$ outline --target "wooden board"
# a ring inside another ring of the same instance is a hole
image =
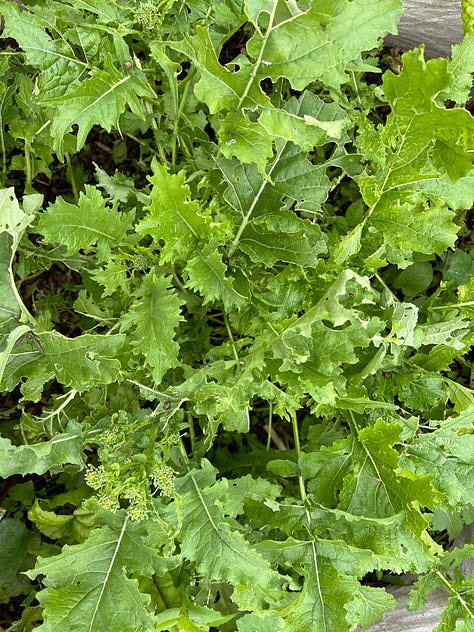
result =
[[[402,17],[399,26],[399,36],[388,36],[385,41],[389,46],[398,46],[404,51],[417,47],[421,43],[425,44],[425,57],[451,56],[451,46],[460,42],[463,36],[461,13],[461,0],[402,0],[405,8],[405,13]]]

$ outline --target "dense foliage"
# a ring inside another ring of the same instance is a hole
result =
[[[440,585],[450,594],[438,631],[473,630],[473,580],[458,569],[474,548],[448,546],[474,515],[472,354],[474,301],[472,235],[474,119],[466,108],[474,67],[474,33],[453,49],[452,59],[424,60],[423,46],[398,58],[380,54],[383,35],[394,32],[402,10],[400,0],[154,0],[43,0],[18,3],[0,0],[3,28],[0,58],[0,367],[0,477],[0,592],[4,626],[12,630],[132,631],[136,630],[274,632],[334,632],[367,627],[396,605],[382,585],[392,574],[418,573],[410,608],[422,608],[426,596]]]

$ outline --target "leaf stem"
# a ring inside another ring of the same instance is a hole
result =
[[[194,455],[195,450],[196,438],[193,419],[191,414],[188,413],[188,418],[189,436],[191,447],[191,453]]]
[[[270,16],[269,23],[265,33],[262,39],[262,45],[258,57],[250,75],[246,86],[242,94],[236,107],[236,112],[239,113],[242,105],[250,90],[258,72],[263,60],[264,51],[273,28],[273,23],[275,19],[276,12],[279,2],[275,0],[273,6]]]
[[[26,177],[25,184],[25,190],[28,194],[31,190],[32,186],[32,158],[30,145],[29,141],[25,140],[25,150],[24,148],[25,156],[25,173]]]
[[[265,34],[262,39],[262,45],[258,57],[250,75],[246,86],[240,98],[235,110],[238,116],[244,101],[248,95],[263,60],[264,51],[268,40],[272,30],[278,4],[278,0],[273,3],[272,13],[271,11],[268,27]],[[228,252],[229,259],[235,252],[245,229],[249,222],[258,201],[270,178],[271,173],[280,159],[282,152],[287,143],[284,143],[270,169],[251,205],[241,224]]]
[[[1,182],[3,187],[4,182],[3,178],[7,175],[7,156],[6,151],[4,131],[3,112],[3,107],[5,102],[8,95],[8,92],[5,90],[0,102],[0,150],[2,154],[2,164],[3,168],[1,178]]]
[[[375,277],[386,291],[395,299],[397,303],[400,303],[400,301],[396,295],[394,293],[388,286],[384,281],[379,274],[375,273],[374,275]]]
[[[183,457],[185,462],[189,470],[189,465],[190,461],[183,442],[182,436],[180,434],[179,439],[179,446],[181,454]],[[194,485],[196,485],[196,484],[193,477],[192,481],[193,480]]]
[[[252,215],[260,198],[262,195],[265,188],[270,181],[271,174],[277,165],[286,146],[286,141],[280,149],[273,163],[268,171],[267,176],[263,181],[248,211],[245,215],[240,225],[236,235],[231,245],[227,254],[229,259],[233,256],[240,242],[242,235],[250,221]]]
[[[387,499],[393,512],[396,513],[395,507],[393,505],[392,500],[386,488],[385,482],[373,457],[371,453],[367,448],[365,444],[360,440],[359,435],[359,428],[353,411],[349,409],[349,425],[352,434],[355,440],[359,443],[366,455],[372,466],[374,470],[376,479],[384,489]]]
[[[171,162],[173,173],[176,168],[176,159],[178,139],[179,122],[183,113],[186,102],[187,96],[191,83],[188,79],[185,83],[182,96],[173,126],[173,130],[171,142],[172,151]]]
[[[313,535],[311,531],[311,515],[308,508],[304,481],[303,477],[300,473],[298,476],[300,494],[304,507],[310,540],[316,582],[319,599],[322,612],[322,618],[323,630],[327,631],[325,609],[325,604],[322,592],[319,570],[318,555],[316,548],[316,543]],[[296,415],[294,412],[292,415],[292,425],[298,464],[300,463],[301,455],[301,449],[299,435],[299,430]]]
[[[66,151],[65,155],[67,166],[67,173],[69,181],[71,185],[72,190],[75,203],[77,204],[79,200],[78,188],[77,185],[74,173],[74,170],[71,162],[69,153]]]
[[[158,431],[158,423],[156,422],[151,424],[151,427],[149,435],[149,442],[147,446],[144,451],[144,453],[148,460],[149,460],[153,452]],[[142,468],[144,469],[144,464],[142,464]]]
[[[41,422],[45,422],[48,421],[54,417],[59,415],[75,397],[77,393],[76,389],[72,389],[68,394],[60,397],[66,397],[65,401],[56,409],[51,412],[44,417],[41,418]]]
[[[295,445],[295,449],[297,457],[298,463],[299,463],[301,455],[301,449],[299,435],[299,430],[296,415],[294,412],[292,415],[292,426]],[[304,504],[306,504],[306,494],[303,476],[299,475],[298,478],[301,498]]]
[[[268,418],[268,427],[267,434],[268,432],[267,439],[266,450],[267,452],[270,448],[272,436],[272,432],[273,410],[273,403],[269,401]]]
[[[230,340],[233,352],[234,358],[235,359],[238,367],[240,363],[240,359],[236,348],[235,343],[229,322],[225,313],[223,313],[223,317],[227,333]]]
[[[442,581],[446,586],[449,592],[453,593],[456,596],[460,603],[467,612],[474,621],[474,612],[472,612],[468,605],[459,592],[454,589],[451,584],[446,578],[440,571],[436,570],[436,574]]]
[[[126,378],[125,382],[128,382],[137,386],[141,389],[145,390],[161,397],[169,398],[171,396],[146,386],[134,380],[127,378]]]
[[[156,575],[157,574],[153,573],[152,578],[152,582],[157,592],[165,607],[165,609],[168,609],[169,607],[164,595],[160,588],[160,587],[156,579]]]
[[[430,309],[433,311],[439,311],[453,309],[461,307],[474,307],[474,301],[469,301],[467,302],[463,302],[455,304],[448,304],[440,306],[435,306]]]
[[[90,621],[89,629],[92,630],[95,626],[95,621],[98,614],[101,603],[104,598],[105,592],[109,585],[109,578],[113,572],[117,556],[121,548],[123,539],[125,534],[128,522],[128,514],[124,518],[123,524],[119,536],[114,544],[114,549],[112,557],[108,566],[107,572],[102,584],[100,592],[96,600],[96,603]]]
[[[176,272],[176,271],[173,265],[172,277],[181,292],[188,294],[188,292],[185,287],[183,283]]]

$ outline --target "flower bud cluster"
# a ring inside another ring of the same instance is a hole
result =
[[[163,499],[174,498],[174,470],[163,462],[163,450],[166,444],[167,435],[157,443],[155,437],[151,438],[146,430],[150,420],[145,419],[135,420],[122,411],[113,415],[110,425],[103,430],[96,440],[99,462],[97,466],[87,465],[84,481],[96,492],[99,503],[106,509],[113,511],[126,506],[131,520],[143,520],[148,517],[150,509],[150,501],[153,495],[159,494]],[[149,446],[149,441],[153,441],[153,446]],[[157,420],[153,419],[151,423],[155,424]]]
[[[144,271],[148,269],[150,265],[149,259],[148,258],[145,254],[141,253],[136,253],[133,258],[133,266],[136,271]]]
[[[463,29],[466,34],[469,33],[474,32],[474,0],[462,0],[462,13]]]
[[[139,24],[147,31],[152,31],[157,29],[161,26],[162,20],[162,11],[156,3],[152,1],[145,1],[138,5],[135,10],[135,21]]]
[[[171,467],[163,463],[162,463],[154,467],[151,477],[154,485],[158,490],[161,496],[165,498],[172,498],[175,494],[173,479],[174,481],[174,472]]]

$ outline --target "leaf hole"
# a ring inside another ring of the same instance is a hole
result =
[[[218,60],[221,65],[225,66],[239,55],[247,56],[246,44],[250,36],[249,31],[249,25],[244,25],[236,31],[225,43],[218,57]],[[239,66],[235,69],[238,70]]]

